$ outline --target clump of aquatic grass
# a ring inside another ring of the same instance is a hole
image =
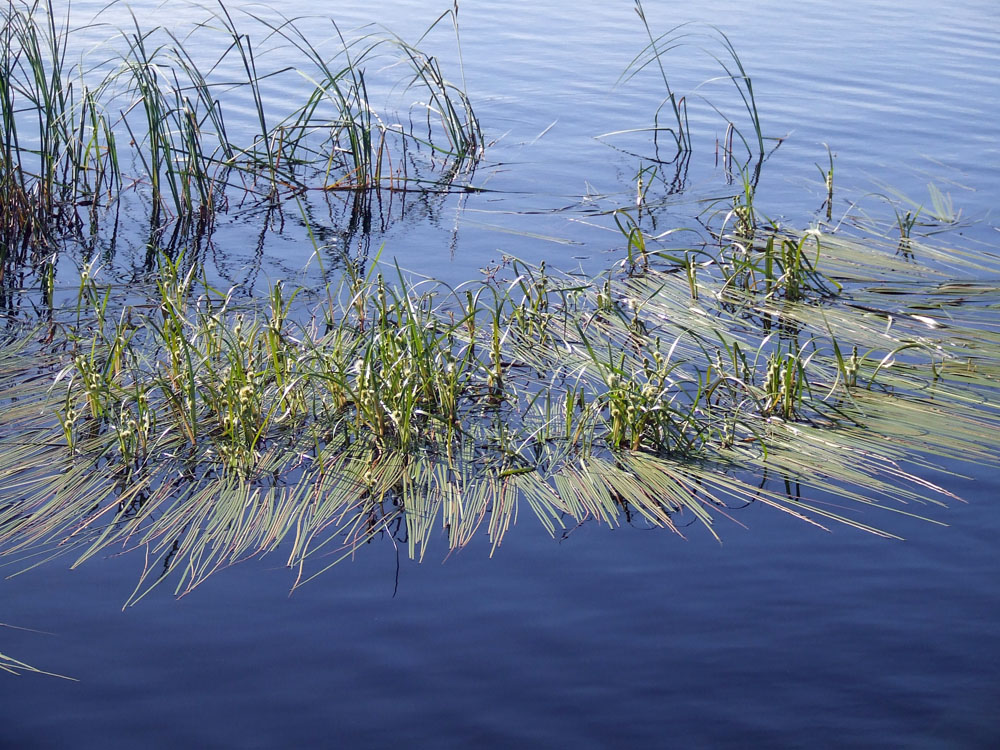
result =
[[[993,438],[1000,422],[994,399],[1000,356],[988,306],[998,292],[986,284],[971,305],[968,285],[933,284],[905,299],[906,309],[885,309],[892,281],[864,286],[879,266],[839,236],[788,235],[786,253],[816,247],[816,262],[854,275],[840,295],[819,304],[812,294],[768,291],[766,282],[737,285],[709,264],[695,279],[652,263],[638,272],[582,279],[511,259],[481,282],[454,290],[373,264],[367,275],[350,269],[310,317],[301,315],[301,297],[277,284],[259,308],[205,286],[182,260],[163,258],[150,301],[113,308],[107,288],[89,271],[81,281],[78,309],[53,321],[61,346],[39,345],[32,335],[11,336],[0,346],[0,375],[5,401],[0,427],[0,547],[25,565],[69,553],[76,565],[109,549],[144,549],[147,562],[131,602],[165,579],[174,579],[177,593],[188,591],[220,567],[280,549],[301,583],[380,535],[396,537],[421,559],[438,536],[454,550],[482,531],[498,546],[523,510],[553,532],[591,518],[614,524],[628,518],[679,531],[689,516],[714,535],[732,503],[759,502],[821,526],[834,521],[889,537],[893,533],[871,516],[876,509],[909,513],[908,505],[953,498],[906,466],[937,460],[994,461]]]
[[[626,254],[629,267],[647,266],[649,261],[649,251],[647,247],[647,237],[640,225],[641,215],[637,218],[627,211],[618,209],[613,215],[616,225],[626,241]]]
[[[140,192],[153,235],[160,236],[172,222],[176,237],[203,236],[232,201],[273,203],[309,190],[357,192],[446,189],[480,157],[483,141],[478,120],[463,89],[450,82],[434,57],[389,33],[346,38],[333,21],[326,21],[339,44],[315,47],[294,19],[273,21],[248,13],[238,17],[222,5],[187,35],[143,26],[137,18],[104,46],[107,58],[70,62],[73,31],[48,0],[9,4],[3,9],[3,49],[0,64],[0,117],[5,139],[0,155],[0,249],[0,275],[33,259],[55,259],[64,233],[93,234],[107,208],[120,201],[129,188]],[[371,100],[366,69],[391,59],[400,59],[412,70],[405,89],[423,100],[402,117],[422,113],[427,127],[420,132],[392,121]],[[299,53],[302,65],[267,68],[267,46],[276,42]],[[249,133],[234,131],[227,112],[248,100],[256,118]],[[268,92],[278,85],[302,95],[277,107]],[[206,61],[205,49],[223,50]],[[250,30],[264,38],[252,44]]]
[[[646,17],[641,3],[637,0],[634,7],[645,29],[650,44],[642,51],[651,53],[649,59],[642,61],[642,52],[630,64],[626,71],[625,78],[633,75],[651,62],[655,62],[663,82],[667,96],[657,109],[654,116],[654,140],[658,138],[661,127],[659,123],[660,114],[665,105],[669,103],[673,119],[673,125],[664,128],[674,139],[678,152],[689,151],[691,147],[687,115],[686,97],[678,97],[673,91],[662,60],[661,55],[675,45],[677,41],[668,35],[655,38]]]
[[[756,180],[747,170],[742,170],[741,191],[726,199],[709,200],[700,220],[712,239],[696,247],[676,248],[665,243],[682,232],[689,237],[690,231],[675,228],[656,234],[648,233],[641,224],[643,212],[618,209],[613,214],[615,223],[625,242],[625,265],[632,273],[647,270],[653,260],[685,272],[693,300],[698,300],[697,274],[700,268],[721,273],[725,289],[731,288],[754,292],[767,297],[793,300],[830,297],[839,291],[840,283],[819,268],[824,243],[833,235],[816,229],[789,233],[761,214],[755,202]],[[721,215],[721,223],[714,225]]]
[[[709,106],[727,122],[727,135],[724,145],[727,163],[732,159],[734,134],[740,140],[749,158],[760,162],[765,156],[764,137],[751,78],[747,73],[729,37],[717,27],[709,26],[708,32],[698,31],[692,23],[682,23],[659,35],[654,34],[641,2],[636,0],[634,8],[643,26],[648,42],[627,66],[618,83],[625,83],[649,68],[654,68],[662,82],[666,96],[654,112],[653,128],[627,130],[604,134],[602,138],[616,135],[652,130],[654,143],[658,150],[660,134],[669,134],[676,149],[675,160],[693,149],[688,114],[688,95],[679,95],[672,85],[667,70],[668,53],[697,43],[720,67],[725,75],[719,77],[732,82],[745,110],[751,131],[749,135],[711,102],[705,99]],[[721,52],[712,51],[721,47]]]
[[[799,300],[809,297],[826,297],[836,294],[840,285],[818,269],[824,238],[820,232],[788,233],[770,231],[760,241],[730,246],[727,252],[719,253],[719,264],[725,274],[728,287],[735,287],[769,296],[790,300]]]
[[[392,35],[368,35],[348,41],[333,20],[327,22],[341,46],[332,54],[315,46],[294,20],[283,18],[276,22],[248,13],[249,21],[265,31],[264,42],[276,40],[300,53],[308,67],[264,71],[261,49],[223,5],[211,19],[228,40],[224,53],[203,71],[187,49],[196,38],[181,39],[171,34],[168,43],[151,48],[148,38],[153,34],[138,27],[128,35],[129,48],[123,64],[130,72],[131,92],[147,111],[142,133],[146,134],[150,162],[146,169],[152,181],[164,172],[176,211],[189,210],[191,181],[205,206],[212,186],[237,181],[268,197],[312,188],[333,190],[405,189],[412,179],[407,174],[407,150],[425,146],[447,162],[445,182],[454,178],[462,165],[479,157],[482,141],[478,122],[464,91],[447,81],[433,57]],[[397,50],[415,71],[410,85],[427,94],[427,136],[419,136],[383,119],[370,99],[364,70],[391,49]],[[256,132],[248,145],[234,142],[225,127],[220,89],[232,98],[234,82],[220,79],[214,71],[230,66],[242,71],[245,80],[236,82],[249,95],[256,118]],[[304,101],[284,112],[268,111],[264,88],[294,72],[306,82]],[[430,115],[436,115],[444,144],[439,144]],[[162,190],[153,184],[154,202]]]
[[[817,266],[820,244],[817,232],[787,233],[761,211],[756,200],[761,165],[760,161],[752,167],[745,163],[738,167],[738,191],[726,197],[706,199],[698,220],[711,239],[699,241],[697,246],[678,249],[670,244],[680,232],[687,236],[692,230],[677,226],[659,232],[654,203],[664,197],[651,188],[661,168],[653,166],[641,167],[637,173],[636,208],[618,208],[612,212],[613,219],[625,242],[626,267],[633,272],[645,270],[654,259],[684,270],[690,286],[692,299],[698,299],[697,273],[700,267],[711,266],[723,272],[726,285],[744,289],[754,289],[766,295],[797,299],[806,296],[827,296],[837,291],[837,282],[820,272]],[[727,182],[733,184],[732,162],[727,157]],[[668,196],[674,189],[660,178]],[[829,176],[832,181],[832,154]]]
[[[89,86],[82,78],[79,70],[67,63],[69,18],[58,19],[51,6],[37,1],[25,5],[9,3],[0,11],[3,26],[0,32],[0,126],[3,130],[3,144],[0,148],[0,283],[5,270],[33,259],[49,257],[56,249],[55,238],[75,230],[79,224],[78,207],[94,207],[101,194],[112,190],[119,184],[114,151],[114,134],[100,104],[101,85]]]

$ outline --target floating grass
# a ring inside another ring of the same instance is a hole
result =
[[[223,566],[279,550],[301,583],[378,537],[398,537],[418,560],[437,544],[456,550],[483,532],[496,548],[524,511],[553,533],[590,519],[609,524],[640,522],[681,532],[692,521],[721,539],[718,521],[748,502],[766,505],[824,528],[836,522],[888,537],[894,534],[884,512],[913,514],[956,498],[920,476],[919,468],[939,460],[993,462],[1000,338],[988,312],[996,302],[996,286],[951,282],[915,288],[907,273],[894,274],[851,242],[815,230],[773,235],[756,254],[775,244],[812,258],[797,278],[788,259],[767,273],[757,258],[744,283],[734,284],[722,245],[718,263],[704,263],[696,279],[654,254],[644,267],[587,279],[510,259],[485,280],[454,289],[375,264],[366,275],[351,271],[314,308],[276,284],[265,307],[245,306],[199,282],[192,268],[164,256],[149,301],[111,309],[109,290],[88,272],[80,284],[77,310],[53,319],[48,333],[10,335],[0,354],[6,407],[0,421],[0,544],[6,556],[29,566],[56,555],[70,555],[76,564],[112,550],[142,549],[147,562],[131,602],[167,579],[181,595]]]
[[[31,673],[71,680],[75,678],[68,677],[51,672],[47,672],[34,667],[4,654],[0,653],[0,670],[14,675],[19,675],[27,673]]]

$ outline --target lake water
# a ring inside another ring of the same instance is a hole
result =
[[[1000,565],[997,473],[963,467],[973,478],[927,475],[969,501],[932,514],[945,527],[906,518],[877,518],[907,540],[891,542],[842,527],[825,533],[757,506],[739,511],[720,545],[695,528],[686,541],[664,531],[585,525],[554,541],[526,517],[492,557],[484,540],[441,562],[444,552],[417,565],[385,539],[287,597],[294,576],[277,556],[222,571],[183,600],[158,589],[122,613],[143,561],[134,555],[91,562],[72,572],[62,558],[0,583],[3,622],[32,630],[0,629],[0,650],[42,668],[77,677],[78,684],[35,675],[0,678],[0,744],[11,747],[291,747],[295,746],[574,747],[1000,747]],[[993,2],[923,3],[706,3],[682,9],[650,0],[645,11],[655,31],[689,21],[714,23],[730,37],[754,83],[766,135],[785,139],[764,165],[757,201],[764,214],[801,227],[817,216],[826,193],[815,164],[826,165],[826,143],[836,152],[837,213],[859,200],[873,214],[892,216],[888,203],[870,194],[893,189],[926,203],[931,181],[963,210],[962,242],[995,249],[1000,176],[1000,6]],[[605,211],[627,203],[641,161],[625,152],[649,145],[632,136],[596,140],[595,135],[646,125],[661,96],[654,77],[614,85],[643,43],[643,29],[628,3],[514,1],[463,4],[459,13],[467,88],[492,145],[469,182],[492,191],[393,207],[368,239],[402,266],[455,282],[471,279],[504,254],[597,273],[623,257],[622,238]],[[311,248],[292,230],[268,238],[261,257],[245,247],[253,222],[235,220],[216,237],[215,274],[229,280],[287,277],[308,282]],[[725,121],[691,97],[694,147],[681,192],[663,201],[660,226],[694,226],[706,199],[732,193],[715,161],[715,142],[725,135]],[[340,3],[338,22],[346,29],[377,21],[412,39],[450,4]],[[719,71],[710,57],[675,53],[677,90],[686,91]],[[135,3],[145,24],[189,23],[205,12]],[[424,41],[455,75],[453,36],[443,27]],[[722,110],[740,115],[726,83],[700,89]],[[309,3],[282,5],[287,15],[308,12]],[[81,18],[102,4],[75,3]],[[114,24],[128,21],[122,9],[111,10]]]

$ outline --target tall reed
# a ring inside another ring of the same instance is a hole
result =
[[[448,81],[434,57],[388,33],[349,39],[330,21],[341,46],[331,52],[315,47],[293,19],[276,22],[248,13],[239,16],[220,3],[207,22],[186,35],[143,26],[137,17],[105,46],[110,58],[72,63],[73,32],[68,13],[60,19],[51,0],[9,1],[4,10],[0,64],[0,123],[5,138],[0,152],[1,230],[4,239],[0,270],[23,265],[37,256],[50,257],[58,250],[57,235],[92,230],[105,208],[119,200],[128,186],[144,193],[152,233],[161,235],[170,223],[204,232],[232,200],[249,198],[272,204],[311,190],[367,191],[425,189],[428,182],[445,188],[481,155],[483,141],[478,120],[464,91]],[[419,134],[387,121],[369,94],[366,66],[393,56],[413,69],[405,84],[426,100],[427,133]],[[247,99],[256,117],[248,142],[241,141],[227,125],[228,108]],[[247,26],[282,44],[286,56],[297,52],[298,60],[268,69],[260,43],[253,43]],[[277,104],[265,94],[265,86],[294,79],[307,81],[301,100]],[[408,174],[418,162],[412,155],[424,149],[433,152],[425,175]],[[201,38],[212,36],[221,53],[207,62],[192,47],[211,48]]]
[[[708,33],[699,30],[695,23],[680,23],[662,34],[655,34],[640,0],[635,0],[634,9],[640,20],[648,43],[634,56],[619,79],[619,84],[627,82],[647,68],[654,67],[661,79],[666,96],[654,112],[653,136],[656,144],[661,133],[669,133],[674,141],[678,156],[692,149],[691,135],[688,110],[688,95],[681,95],[675,90],[668,72],[667,60],[670,53],[699,42],[707,42],[699,48],[711,57],[725,74],[722,78],[730,81],[738,95],[745,111],[751,132],[747,134],[737,123],[710,101],[706,100],[709,106],[727,121],[728,134],[724,148],[732,156],[732,134],[736,135],[745,148],[749,159],[759,162],[765,158],[763,130],[752,81],[729,37],[718,27],[708,25]],[[668,124],[661,123],[661,115],[668,106]],[[714,47],[721,47],[721,52],[714,51]]]
[[[102,85],[91,86],[78,68],[68,63],[69,17],[57,18],[51,4],[38,0],[24,5],[10,2],[3,8],[2,49],[0,53],[0,126],[4,132],[0,155],[0,282],[6,269],[33,259],[46,258],[57,250],[56,238],[79,226],[78,207],[98,204],[102,194],[116,189],[120,182],[113,130],[101,107]]]

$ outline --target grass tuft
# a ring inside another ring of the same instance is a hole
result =
[[[523,507],[552,532],[592,519],[612,524],[638,521],[679,531],[689,516],[713,536],[733,505],[758,502],[824,527],[833,521],[887,537],[893,533],[871,517],[875,510],[910,513],[913,503],[940,504],[954,497],[907,468],[938,460],[994,462],[993,437],[1000,423],[995,394],[1000,355],[994,324],[984,317],[997,290],[983,287],[978,304],[966,304],[967,285],[935,285],[916,295],[904,275],[909,311],[883,311],[890,276],[874,288],[862,282],[882,261],[871,251],[866,271],[854,245],[814,230],[771,237],[762,257],[748,260],[739,284],[724,262],[703,264],[695,279],[654,255],[644,267],[588,280],[509,259],[482,281],[455,290],[375,263],[365,275],[351,269],[305,319],[297,294],[276,283],[260,307],[204,286],[185,262],[164,257],[148,302],[111,310],[111,291],[92,271],[82,275],[77,308],[52,322],[61,345],[38,345],[28,332],[8,338],[0,352],[5,404],[0,423],[0,542],[4,554],[34,562],[36,554],[72,554],[76,565],[106,550],[143,548],[148,562],[131,602],[171,577],[177,594],[188,592],[218,568],[281,548],[299,585],[380,535],[405,539],[412,557],[422,558],[438,536],[453,550],[483,532],[498,546]],[[832,288],[819,267],[855,269]]]
[[[348,191],[358,194],[359,211],[379,192],[445,190],[475,165],[484,148],[479,122],[463,89],[448,80],[435,57],[387,32],[349,39],[329,20],[339,47],[316,47],[294,19],[270,20],[251,13],[235,14],[222,4],[186,36],[159,28],[146,28],[133,13],[131,27],[121,30],[100,48],[110,50],[108,59],[69,61],[75,38],[68,14],[60,19],[51,0],[11,1],[1,10],[0,121],[4,136],[0,161],[0,278],[28,267],[40,275],[56,262],[63,238],[91,238],[103,221],[117,222],[119,202],[129,193],[138,191],[154,237],[172,232],[179,242],[208,235],[217,216],[235,202],[273,205],[308,191]],[[409,117],[422,113],[427,127],[421,132],[390,121],[370,97],[365,68],[399,59],[412,70],[405,87],[425,103],[412,105]],[[237,133],[227,126],[227,112],[249,102],[255,124],[250,133]],[[280,41],[287,57],[297,52],[301,65],[267,68],[268,43]],[[301,93],[301,100],[279,105],[265,92],[279,84]],[[203,61],[204,49],[223,49],[216,58]],[[249,29],[264,39],[255,44]]]

